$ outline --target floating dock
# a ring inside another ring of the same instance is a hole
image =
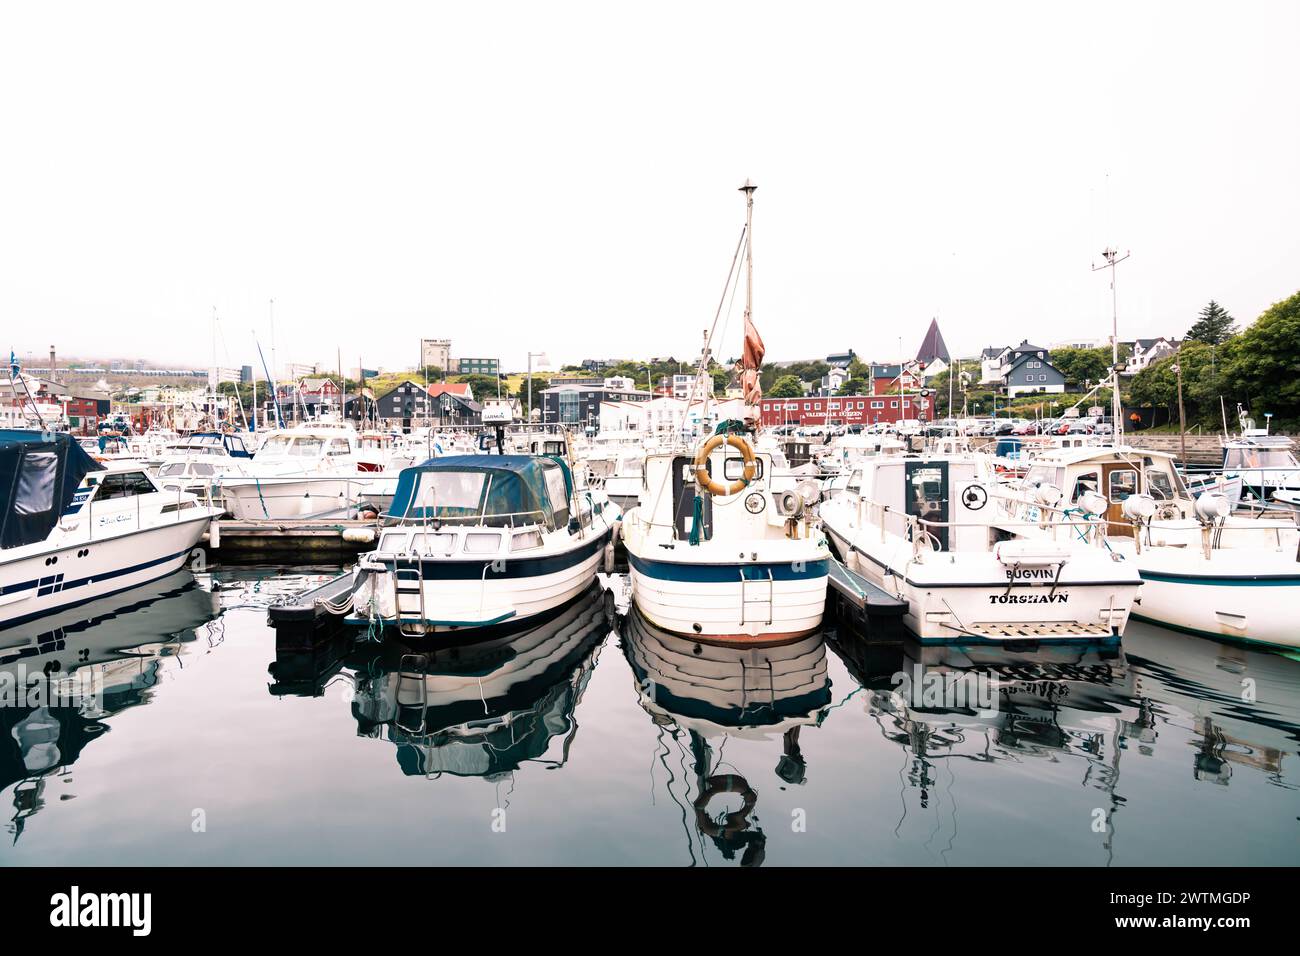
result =
[[[346,557],[373,548],[378,536],[378,523],[375,519],[305,518],[301,519],[214,520],[205,536],[206,546],[223,559],[236,559],[240,557],[305,556],[315,559],[325,556]]]
[[[830,561],[829,580],[831,587],[853,606],[871,617],[901,617],[906,613],[908,605],[905,599],[898,598],[849,569],[840,561],[832,557]]]

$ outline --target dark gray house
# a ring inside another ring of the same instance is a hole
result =
[[[1011,359],[1002,380],[1003,390],[1007,398],[1013,398],[1021,394],[1044,393],[1063,393],[1065,389],[1065,376],[1046,359],[1047,351],[1030,347]]]

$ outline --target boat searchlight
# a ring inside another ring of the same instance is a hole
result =
[[[1052,507],[1059,503],[1063,496],[1062,491],[1053,485],[1044,483],[1037,485],[1034,491],[1034,496],[1038,503],[1047,507]]]
[[[1076,503],[1078,508],[1090,516],[1099,516],[1105,514],[1109,506],[1108,500],[1098,492],[1088,491],[1080,495]]]
[[[1195,499],[1194,508],[1197,518],[1204,523],[1212,524],[1221,519],[1227,518],[1232,510],[1232,505],[1229,499],[1224,495],[1212,492],[1204,492]]]
[[[1122,511],[1125,517],[1134,522],[1142,521],[1152,517],[1156,510],[1156,502],[1152,497],[1142,494],[1133,494],[1124,499],[1122,506]]]

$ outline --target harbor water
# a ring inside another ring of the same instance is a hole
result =
[[[734,653],[663,634],[612,598],[623,583],[589,593],[561,614],[518,636],[465,648],[399,646],[356,632],[287,636],[268,627],[267,608],[335,570],[231,569],[193,575],[189,571],[25,628],[0,633],[0,673],[7,674],[0,741],[0,865],[244,864],[584,864],[706,866],[841,864],[964,865],[1296,865],[1300,855],[1300,658],[1132,623],[1115,649],[920,648],[830,616],[822,633],[790,645]]]

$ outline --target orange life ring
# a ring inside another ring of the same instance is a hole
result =
[[[695,456],[695,478],[700,487],[715,496],[727,496],[739,493],[754,479],[757,471],[756,459],[752,446],[743,437],[735,435],[714,435],[704,442]],[[709,457],[716,448],[724,443],[739,450],[742,454],[744,462],[744,470],[741,478],[727,485],[718,482],[709,475],[707,465]]]

